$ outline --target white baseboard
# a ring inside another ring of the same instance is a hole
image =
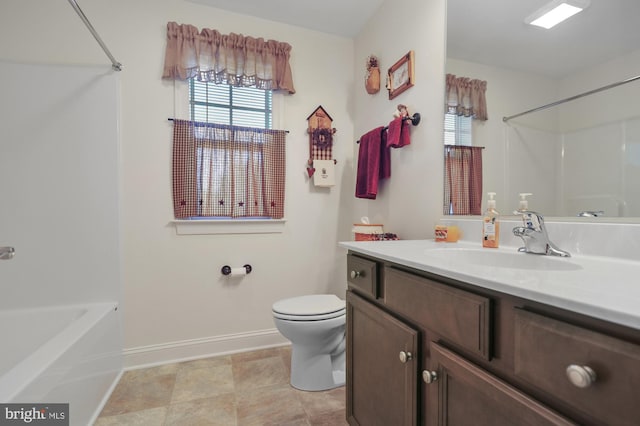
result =
[[[271,347],[283,346],[289,343],[275,328],[271,329],[194,339],[123,349],[124,370],[130,370],[208,357],[248,351]]]

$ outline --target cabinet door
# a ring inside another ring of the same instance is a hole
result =
[[[563,417],[482,369],[432,341],[430,346],[431,366],[431,384],[427,385],[427,425],[477,426],[550,425],[573,425],[576,424]],[[424,372],[423,377],[430,373]],[[433,382],[434,372],[436,378]]]
[[[347,304],[347,420],[352,425],[375,426],[400,426],[417,424],[417,388],[418,332],[404,323],[386,313],[381,309],[350,291],[347,291]]]
[[[516,376],[528,382],[581,411],[592,424],[605,423],[620,426],[640,425],[640,397],[637,392],[640,387],[640,346],[605,334],[569,324],[555,319],[518,309],[515,318],[515,360],[514,367]],[[569,379],[568,372],[575,376],[576,384]]]

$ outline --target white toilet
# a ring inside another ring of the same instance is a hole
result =
[[[292,342],[291,369],[291,385],[298,389],[308,391],[318,391],[331,389],[345,384],[345,337],[346,315],[345,301],[334,295],[321,295],[295,297],[278,301],[273,304],[272,309],[275,324],[280,333]]]

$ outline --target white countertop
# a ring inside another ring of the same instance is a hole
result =
[[[482,249],[481,244],[460,241],[456,243],[437,243],[433,240],[399,240],[391,241],[339,242],[341,247],[363,254],[409,267],[466,282],[485,288],[528,299],[583,314],[640,330],[640,262],[597,256],[574,255],[570,258],[554,258],[532,254],[516,253],[515,256],[531,256],[532,262],[545,261],[534,269],[524,269],[502,264],[479,264],[460,262],[452,251],[450,260],[445,250],[460,251],[475,249],[497,254],[495,260],[505,259],[501,254],[512,254],[518,250],[513,247],[503,247],[496,249]],[[438,256],[432,255],[435,248]],[[558,267],[545,267],[545,264]]]

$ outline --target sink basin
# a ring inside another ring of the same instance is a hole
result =
[[[461,264],[514,269],[558,271],[581,270],[582,266],[571,261],[570,259],[550,256],[518,252],[519,251],[507,251],[491,249],[455,248],[444,248],[440,249],[429,249],[424,252],[429,259],[448,265],[459,265]]]

